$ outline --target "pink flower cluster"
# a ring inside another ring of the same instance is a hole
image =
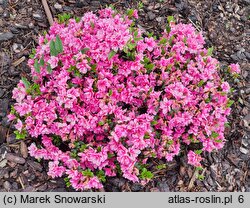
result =
[[[227,82],[223,82],[218,75],[218,61],[207,54],[201,33],[196,33],[195,29],[190,25],[170,23],[171,31],[165,31],[159,40],[149,37],[143,38],[141,30],[132,25],[132,21],[129,17],[118,14],[111,9],[107,8],[99,11],[99,16],[90,12],[85,14],[79,22],[71,18],[66,25],[55,23],[45,37],[40,37],[35,57],[29,60],[33,80],[29,85],[22,80],[13,92],[13,98],[16,99],[15,110],[9,117],[17,121],[16,128],[21,132],[26,132],[37,141],[29,147],[29,154],[38,159],[50,160],[48,174],[52,177],[59,177],[67,175],[72,186],[78,190],[103,187],[98,173],[103,170],[106,176],[115,176],[120,172],[124,177],[134,182],[139,182],[141,172],[140,165],[145,164],[148,158],[165,158],[170,161],[181,152],[181,146],[201,142],[203,151],[209,151],[222,148],[225,141],[224,136],[224,125],[230,112],[227,95],[230,88]],[[51,55],[51,45],[57,36],[61,39],[63,47],[63,52],[56,55]],[[195,166],[200,166],[201,156],[189,151],[188,156],[188,162]],[[238,68],[232,65],[232,70],[238,73]],[[35,87],[39,86],[39,90],[29,90]],[[40,63],[38,71],[36,63]],[[136,11],[133,16],[137,17]]]

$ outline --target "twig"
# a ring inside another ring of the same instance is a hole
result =
[[[19,175],[18,179],[21,185],[22,189],[25,189],[25,187],[22,180],[20,176]]]
[[[188,19],[193,25],[197,30],[198,31],[200,32],[201,31],[200,27],[195,24],[189,17]]]
[[[42,2],[46,15],[50,25],[50,27],[53,23],[53,18],[50,10],[48,5],[47,0],[42,0]]]
[[[188,186],[188,190],[191,190],[194,185],[194,182],[197,176],[198,172],[198,171],[196,168],[191,179]]]
[[[22,63],[25,59],[25,56],[22,56],[22,57],[11,64],[15,67]]]

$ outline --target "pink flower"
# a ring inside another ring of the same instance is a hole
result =
[[[59,166],[59,161],[55,161],[53,162],[49,162],[49,168],[48,175],[49,175],[53,178],[57,177],[61,177],[64,173],[66,169],[65,167],[61,166]]]
[[[240,68],[239,64],[230,64],[229,66],[231,74],[232,73],[240,73]]]
[[[21,120],[19,118],[17,121],[17,125],[16,123],[15,128],[19,131],[21,131],[23,127],[23,124]]]
[[[146,36],[145,41],[146,45],[147,43],[147,48],[149,51],[153,51],[153,50],[156,45],[156,43],[153,37],[147,38]]]
[[[49,60],[48,61],[48,62],[50,65],[52,69],[53,69],[58,66],[59,58],[56,56],[51,56]]]
[[[188,155],[188,164],[190,164],[196,167],[200,167],[201,166],[200,162],[202,159],[201,155],[197,154],[194,152],[190,150],[190,152],[189,150],[187,157]]]
[[[139,11],[135,10],[133,12],[133,17],[137,19],[138,19],[138,12]]]
[[[221,87],[224,93],[225,92],[229,92],[230,91],[230,87],[228,83],[229,82],[223,82],[221,85]]]

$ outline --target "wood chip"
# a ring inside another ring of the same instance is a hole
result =
[[[23,158],[10,153],[7,153],[5,157],[8,161],[13,162],[19,164],[24,164],[25,163],[25,159]]]
[[[26,144],[22,141],[20,143],[20,152],[23,157],[23,158],[27,158],[28,156],[28,149]]]

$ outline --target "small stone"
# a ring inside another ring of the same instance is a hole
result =
[[[233,9],[231,5],[227,4],[225,7],[226,11],[228,11],[230,13],[234,12],[233,11]]]
[[[4,96],[2,95],[4,95],[6,90],[1,88],[0,89],[0,98]]]
[[[159,192],[169,192],[170,190],[168,184],[165,182],[160,182],[157,187],[159,187],[157,188],[161,191]]]
[[[243,147],[240,147],[240,152],[244,154],[248,154],[249,152],[249,150]]]
[[[9,181],[5,181],[3,185],[3,187],[4,187],[6,191],[10,191],[11,187],[12,187]]]
[[[25,159],[16,155],[15,155],[11,153],[7,153],[5,157],[8,161],[13,162],[19,164],[24,164],[25,163]]]
[[[16,53],[20,53],[24,48],[21,44],[14,43],[12,47],[14,52]]]
[[[10,64],[10,56],[8,54],[4,52],[0,52],[0,63],[4,64],[2,65],[5,66],[7,65]]]
[[[9,18],[10,16],[10,14],[6,9],[3,14],[4,19],[5,18]]]
[[[0,15],[4,13],[4,9],[0,6]]]
[[[154,9],[158,9],[162,6],[161,5],[160,3],[156,3],[154,7]]]
[[[162,21],[162,17],[158,17],[157,16],[156,21],[160,23]]]
[[[246,51],[245,50],[244,55],[248,58],[246,59],[250,60],[250,53]]]
[[[12,33],[15,34],[19,34],[20,32],[21,31],[17,28],[15,27],[11,27],[9,28]]]
[[[86,6],[88,6],[88,2],[85,1],[87,0],[76,0],[76,7],[81,7],[79,8]]]
[[[0,33],[0,42],[5,41],[7,41],[13,38],[14,37],[13,33],[9,32],[4,32],[6,33]]]
[[[131,191],[133,192],[137,192],[143,190],[143,186],[142,185],[138,183],[134,183],[131,187]]]
[[[245,116],[243,120],[243,123],[245,127],[250,128],[250,114],[249,114]]]
[[[249,3],[250,5],[250,0],[243,0],[244,3],[248,5]]]
[[[238,51],[237,54],[238,58],[242,60],[246,58],[245,54],[244,56],[244,51]]]
[[[44,21],[44,19],[41,14],[37,13],[33,13],[33,18],[38,21]]]
[[[100,5],[100,1],[91,1],[91,5],[96,6],[94,7],[99,7]]]
[[[230,57],[235,61],[239,61],[239,59],[237,55],[236,54],[232,54]]]
[[[153,12],[149,11],[148,14],[149,21],[150,20],[154,20],[156,16]]]
[[[62,9],[62,5],[58,3],[55,3],[54,5],[55,9],[60,10]]]
[[[12,189],[17,190],[18,190],[18,184],[15,182],[13,182],[12,185]]]
[[[15,26],[16,28],[21,29],[26,29],[29,28],[25,25],[20,24],[16,23]]]
[[[34,28],[34,23],[32,22],[30,22],[28,26],[31,30],[32,29]]]
[[[7,162],[6,158],[5,160],[4,158],[1,162],[0,160],[0,168],[2,168],[6,166]]]

